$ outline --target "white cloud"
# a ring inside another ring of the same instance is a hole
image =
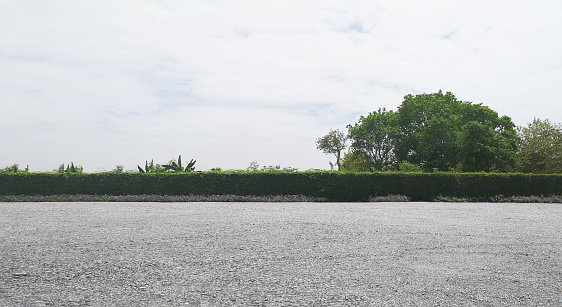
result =
[[[315,149],[314,140],[332,128],[342,128],[378,107],[397,108],[404,95],[443,90],[453,92],[459,99],[483,103],[523,125],[535,116],[562,123],[562,106],[555,98],[562,75],[561,48],[558,37],[562,36],[562,5],[554,1],[511,1],[475,1],[459,3],[448,1],[287,1],[274,3],[261,1],[99,1],[91,2],[61,1],[1,1],[0,5],[0,109],[3,119],[0,123],[0,147],[0,164],[29,163],[32,169],[49,170],[64,162],[83,160],[86,170],[109,169],[120,163],[132,168],[148,159],[163,162],[180,154],[198,159],[198,168],[245,168],[250,162],[306,168],[327,168],[330,158]]]

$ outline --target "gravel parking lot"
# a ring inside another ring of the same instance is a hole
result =
[[[562,204],[434,203],[0,203],[0,306],[562,306]]]

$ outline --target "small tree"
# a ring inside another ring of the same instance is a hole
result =
[[[326,154],[331,154],[335,155],[336,159],[336,164],[339,171],[341,167],[341,152],[347,147],[346,142],[348,137],[342,131],[338,130],[332,130],[326,135],[317,139],[316,141],[317,149],[321,150]]]
[[[535,118],[532,123],[528,124],[527,127],[519,127],[518,132],[521,139],[517,156],[517,165],[519,171],[529,173],[562,173],[562,125],[551,123],[548,119],[542,120]]]
[[[367,154],[363,151],[357,150],[352,150],[345,154],[342,160],[341,168],[343,171],[358,172],[372,172],[374,169],[374,165]]]
[[[71,164],[67,164],[66,169],[65,166],[66,165],[62,164],[60,165],[57,171],[59,173],[65,173],[78,174],[82,174],[83,172],[83,167],[81,163],[77,166],[74,165],[72,161]]]

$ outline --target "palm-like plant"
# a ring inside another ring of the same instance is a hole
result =
[[[153,159],[149,164],[147,160],[145,163],[145,167],[144,169],[139,166],[138,167],[139,172],[142,173],[158,173],[163,172],[166,170],[162,166],[158,164],[154,164]]]
[[[173,159],[169,161],[170,162],[166,165],[162,165],[163,168],[170,172],[191,172],[195,169],[194,167],[194,163],[195,165],[196,161],[192,159],[191,160],[184,169],[182,165],[181,155],[179,155],[177,162]]]

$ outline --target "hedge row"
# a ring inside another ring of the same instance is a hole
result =
[[[491,197],[499,195],[507,196],[562,195],[562,175],[455,173],[352,173],[330,172],[210,172],[207,173],[173,173],[151,174],[128,173],[72,174],[37,173],[24,173],[0,174],[0,195],[50,195],[73,194],[122,195],[140,195],[144,194],[167,195],[303,195],[326,199],[330,201],[366,201],[370,196],[407,195],[413,200],[429,200],[438,196],[465,197]]]

